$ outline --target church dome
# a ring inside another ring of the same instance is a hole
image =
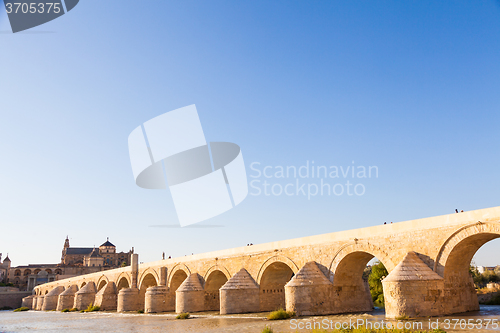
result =
[[[106,242],[99,246],[102,247],[116,247],[115,245],[110,242],[109,241],[109,237]]]

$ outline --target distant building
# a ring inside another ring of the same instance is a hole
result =
[[[480,274],[482,274],[487,271],[494,271],[497,266],[493,267],[481,266],[477,266],[477,269]]]
[[[7,255],[2,264],[2,253],[0,253],[0,282],[7,283],[9,279],[9,274],[11,265],[11,261]]]
[[[109,239],[98,248],[92,247],[88,248],[78,247],[70,247],[68,236],[63,247],[61,261],[59,264],[31,264],[23,266],[11,267],[8,256],[0,266],[0,282],[2,281],[2,277],[5,276],[4,280],[12,283],[21,290],[31,290],[36,286],[45,283],[66,278],[130,265],[131,257],[133,253],[133,249],[127,252],[122,252],[116,253],[116,246],[109,242]]]
[[[70,247],[69,240],[70,239],[66,238],[62,253],[61,264],[69,266],[81,266],[94,267],[99,265],[113,268],[130,265],[130,261],[133,250],[125,252],[116,253],[116,246],[109,242],[109,237],[99,248],[97,252],[95,248]],[[89,257],[94,253],[92,259]],[[102,263],[101,260],[97,258],[102,258]]]

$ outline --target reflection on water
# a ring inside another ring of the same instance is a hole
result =
[[[100,312],[88,313],[69,313],[33,311],[25,312],[0,311],[0,332],[30,332],[36,330],[47,332],[142,332],[146,333],[159,331],[164,332],[182,332],[199,333],[203,332],[218,333],[260,333],[266,325],[271,326],[275,332],[287,333],[292,332],[309,332],[309,329],[299,329],[300,323],[305,327],[314,323],[340,323],[361,320],[376,323],[385,322],[383,310],[377,309],[369,313],[359,314],[310,317],[301,317],[292,324],[288,321],[270,322],[265,319],[265,314],[228,315],[222,316],[215,312],[195,314],[193,319],[183,320],[176,320],[174,314],[151,315],[147,314],[124,314]],[[443,324],[446,319],[472,319],[475,323],[480,320],[493,319],[500,321],[500,306],[486,306],[481,306],[481,311],[430,319],[434,321],[438,320]],[[500,331],[499,329],[462,329],[458,326],[454,329],[448,329],[447,332],[491,332]],[[426,330],[429,319],[420,319]]]

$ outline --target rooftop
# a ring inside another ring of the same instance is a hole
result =
[[[90,254],[93,250],[95,248],[82,248],[74,247],[70,247],[66,249],[66,254],[75,254],[86,255]]]
[[[115,245],[110,242],[109,243],[109,238],[107,238],[107,241],[101,245],[99,246],[102,247],[116,247]]]
[[[98,251],[94,248],[91,253],[90,256],[92,258],[97,258],[101,257],[99,253],[99,251]]]

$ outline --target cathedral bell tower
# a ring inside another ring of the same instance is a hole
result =
[[[61,264],[64,264],[64,260],[66,255],[66,249],[70,247],[69,241],[69,237],[67,236],[65,240],[64,246],[62,251]]]

